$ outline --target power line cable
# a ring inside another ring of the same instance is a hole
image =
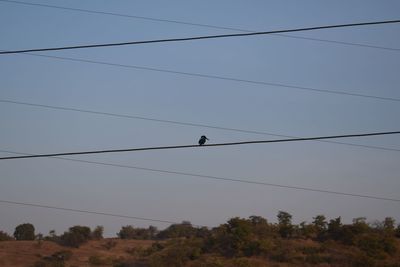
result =
[[[176,224],[180,224],[179,222],[167,220],[155,219],[141,217],[126,215],[110,213],[94,211],[78,209],[69,208],[46,205],[37,204],[33,203],[21,202],[6,200],[0,200],[0,203],[19,205],[32,207],[36,207],[50,209],[66,211],[90,214],[100,215],[114,217],[131,219],[147,221],[162,223]],[[199,225],[195,225],[193,226],[197,226]]]
[[[84,163],[91,164],[102,166],[114,167],[132,169],[144,171],[160,173],[165,174],[171,174],[178,175],[195,177],[199,178],[206,179],[216,180],[224,182],[233,182],[240,183],[251,184],[270,187],[275,187],[283,189],[288,189],[304,191],[308,191],[322,193],[363,198],[373,199],[378,200],[383,200],[387,201],[400,202],[400,199],[389,198],[369,195],[363,194],[349,193],[329,190],[312,188],[271,183],[264,182],[252,180],[230,178],[226,177],[199,174],[167,170],[135,166],[102,162],[76,159],[61,157],[56,157],[49,157],[55,159]],[[23,153],[5,150],[0,150],[1,152],[24,155],[33,155],[31,154]]]
[[[37,158],[48,157],[80,155],[97,154],[113,153],[130,152],[158,150],[182,149],[189,148],[198,148],[240,145],[255,144],[271,143],[294,142],[302,141],[321,140],[330,139],[359,137],[376,136],[400,134],[400,131],[393,131],[389,132],[377,132],[371,133],[351,134],[343,135],[321,136],[316,137],[294,138],[287,139],[265,140],[246,141],[240,142],[219,143],[215,144],[208,144],[200,146],[198,145],[185,145],[167,146],[149,147],[135,148],[121,149],[99,150],[90,151],[70,152],[66,152],[46,154],[38,154],[21,156],[1,157],[0,156],[0,160],[22,159],[31,158]]]
[[[5,103],[21,105],[56,110],[69,111],[92,114],[106,116],[121,118],[140,120],[156,122],[176,125],[206,128],[220,130],[236,132],[252,134],[274,136],[278,137],[293,138],[299,138],[298,136],[286,135],[272,133],[268,132],[252,130],[224,127],[206,124],[195,123],[191,122],[187,122],[172,120],[168,120],[134,115],[120,114],[108,112],[97,111],[77,108],[65,107],[24,102],[4,99],[0,99],[0,103]],[[350,143],[334,141],[322,140],[316,140],[321,142],[337,144],[358,147],[381,150],[392,151],[400,152],[400,149],[390,148],[384,147]]]
[[[338,95],[342,95],[355,97],[359,97],[389,101],[400,102],[400,98],[380,96],[364,94],[333,90],[293,85],[288,84],[271,82],[251,80],[207,74],[195,73],[163,69],[150,67],[131,65],[122,64],[106,62],[84,59],[79,59],[75,58],[54,56],[34,54],[32,53],[23,53],[23,55],[27,55],[31,56],[47,58],[65,60],[75,62],[81,62],[85,63],[105,65],[115,67],[120,67],[125,68],[142,70],[156,72],[166,73],[178,75],[182,75],[191,77],[195,77],[228,81],[258,85],[267,86],[280,87],[297,90],[313,92],[321,93],[325,93]]]
[[[319,26],[309,27],[290,29],[279,30],[265,31],[245,33],[223,34],[217,35],[207,35],[190,37],[157,39],[153,40],[134,41],[114,43],[92,44],[86,45],[64,46],[60,47],[40,48],[28,49],[20,50],[4,51],[0,52],[0,55],[5,54],[13,54],[31,52],[57,51],[64,50],[84,49],[91,48],[108,47],[123,46],[132,45],[151,44],[158,43],[175,42],[179,42],[201,40],[207,40],[211,39],[224,38],[241,37],[254,36],[265,35],[277,33],[297,32],[304,31],[309,31],[325,29],[352,27],[375,25],[389,24],[400,23],[400,20],[387,20],[383,21],[379,21],[367,22],[356,23],[342,24]]]
[[[206,24],[195,23],[183,21],[168,19],[162,19],[150,17],[124,14],[111,12],[99,11],[92,10],[79,8],[75,8],[60,6],[44,4],[23,2],[21,1],[4,0],[0,0],[2,2],[41,7],[73,11],[95,14],[113,16],[138,19],[156,22],[170,23],[177,24],[192,26],[214,29],[223,30],[237,31],[242,32],[254,32],[254,30],[242,29],[238,28],[228,27]],[[327,43],[331,43],[351,46],[355,46],[369,48],[393,51],[400,51],[400,49],[373,45],[363,44],[351,42],[337,41],[317,38],[303,37],[291,35],[283,34],[272,34],[274,35],[282,37],[314,41]]]

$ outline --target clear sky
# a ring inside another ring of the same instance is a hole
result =
[[[219,126],[295,136],[311,136],[399,130],[400,102],[305,91],[281,87],[188,76],[147,70],[70,61],[19,54],[0,56],[0,100],[9,100]],[[312,221],[312,217],[322,213],[329,219],[340,216],[347,223],[356,217],[367,217],[368,221],[381,220],[390,215],[400,222],[400,202],[395,202],[214,180],[44,158],[0,161],[0,199],[174,221],[188,220],[197,225],[215,226],[234,216],[260,215],[274,222],[279,209],[291,213],[295,222]],[[64,51],[44,52],[38,54],[241,79],[396,98],[400,98],[400,24],[300,32],[291,35],[355,43],[394,49],[383,49],[268,35],[261,36]],[[143,152],[72,157],[78,159],[287,185],[400,199],[400,152],[318,142],[302,142],[214,148]],[[277,138],[272,136],[228,131],[33,107],[0,102],[0,150],[27,153],[44,153],[167,145],[196,144],[199,137],[204,134],[214,143]],[[400,2],[396,0],[305,1],[285,0],[266,1],[262,0],[178,1],[30,0],[28,2],[146,17],[259,31],[383,20],[400,19]],[[232,33],[237,31],[40,7],[0,1],[0,50],[7,50]],[[167,224],[13,205],[0,203],[0,229],[12,233],[16,225],[27,222],[34,224],[38,232],[46,234],[53,228],[60,234],[72,225],[104,225],[106,234],[113,235],[125,224],[146,227],[150,224],[163,228]],[[400,136],[340,140],[351,143],[400,149]],[[14,155],[2,152],[0,156]]]

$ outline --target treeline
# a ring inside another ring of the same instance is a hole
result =
[[[278,223],[270,223],[265,218],[258,216],[251,216],[247,218],[236,217],[217,227],[211,229],[206,227],[196,227],[187,221],[177,224],[173,224],[162,231],[153,226],[146,228],[135,227],[131,225],[123,226],[117,234],[119,239],[155,240],[152,246],[146,249],[133,249],[128,253],[147,266],[161,267],[166,266],[269,266],[265,263],[283,263],[295,266],[313,265],[330,266],[376,266],[399,267],[400,255],[398,251],[400,236],[400,227],[393,218],[388,217],[383,220],[368,224],[365,218],[355,218],[351,224],[343,224],[340,217],[328,220],[324,215],[316,215],[310,223],[304,222],[297,224],[292,224],[292,217],[288,212],[280,211],[277,215]],[[48,236],[35,235],[35,230],[32,224],[23,224],[16,227],[13,236],[0,231],[0,240],[45,240],[52,241],[64,246],[77,247],[90,240],[103,238],[103,226],[98,226],[92,230],[86,226],[74,226],[59,236],[52,230]],[[111,250],[116,245],[109,239],[104,245]],[[119,262],[120,266],[135,266]]]

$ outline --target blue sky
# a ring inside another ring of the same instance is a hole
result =
[[[288,88],[195,77],[152,71],[53,59],[19,54],[0,56],[0,99],[83,109],[260,131],[293,136],[310,136],[399,130],[400,102],[296,90]],[[28,159],[0,162],[0,199],[176,221],[188,220],[197,225],[215,226],[234,216],[261,215],[273,222],[279,209],[291,213],[295,222],[311,221],[313,216],[324,214],[329,218],[340,216],[348,223],[355,217],[365,216],[370,222],[390,215],[399,221],[399,203],[212,180],[50,159]],[[399,51],[321,42],[268,35],[252,37],[37,53],[44,55],[66,57],[169,70],[389,97],[400,98]],[[73,157],[80,159],[273,183],[387,197],[399,199],[400,152],[315,142],[294,143],[132,153]],[[0,102],[0,150],[28,153],[43,153],[166,145],[195,144],[201,135],[206,134],[214,143],[260,139],[271,139],[275,137],[89,114],[45,109]],[[381,20],[399,19],[400,2],[396,1],[279,1],[92,1],[25,1],[37,3],[259,31]],[[230,33],[235,31],[31,6],[0,1],[0,49],[5,50],[154,39]],[[52,228],[60,232],[73,225],[104,225],[107,235],[114,235],[122,225],[148,226],[150,222],[0,204],[0,229],[11,233],[16,225],[26,222],[34,223],[38,231],[47,234]],[[301,32],[292,35],[400,49],[400,24]],[[344,140],[352,143],[400,149],[400,136]],[[166,224],[154,224],[162,228]]]

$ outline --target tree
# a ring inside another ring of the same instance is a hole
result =
[[[370,229],[369,225],[367,224],[366,219],[365,217],[358,217],[353,219],[352,229],[355,234],[360,234],[368,232]]]
[[[14,239],[8,234],[8,233],[1,231],[0,232],[0,241],[9,241]]]
[[[282,237],[287,238],[291,237],[293,233],[293,226],[291,221],[292,217],[293,216],[288,213],[283,211],[279,211],[277,216],[278,218],[278,220],[279,232]]]
[[[136,235],[136,233],[135,228],[131,225],[126,225],[128,226],[123,226],[117,234],[117,236],[121,239],[135,239]]]
[[[304,238],[309,239],[307,238],[311,238],[315,236],[315,229],[314,225],[310,224],[308,224],[304,221],[300,223],[299,228],[300,235]]]
[[[385,231],[389,233],[393,233],[395,229],[395,219],[394,219],[391,217],[386,217],[384,221],[383,222],[383,227]]]
[[[16,227],[14,232],[14,236],[16,240],[34,240],[35,238],[35,229],[33,225],[29,223],[24,223],[26,224],[21,224]]]
[[[328,223],[326,221],[326,217],[323,215],[318,215],[312,219],[314,219],[314,221],[312,223],[316,236],[318,240],[322,240],[324,239],[326,234],[327,228]]]
[[[103,239],[103,237],[104,227],[102,226],[96,226],[96,228],[92,231],[91,236],[92,239],[97,239],[95,240]]]
[[[336,219],[333,219],[329,222],[327,231],[328,235],[328,237],[334,239],[334,240],[338,240],[341,238],[342,228],[341,217],[337,217]]]
[[[60,241],[62,245],[74,247],[78,247],[89,240],[91,236],[91,231],[89,227],[85,226],[78,226],[80,225],[76,226],[70,227],[68,232],[64,232],[64,234],[60,236]]]
[[[158,231],[157,227],[150,225],[148,228],[148,232],[150,240],[151,239],[155,239],[156,235],[157,235]]]
[[[312,219],[314,219],[313,224],[315,227],[318,233],[321,232],[325,231],[327,226],[326,217],[323,215],[317,215],[317,216]]]
[[[209,251],[217,251],[221,254],[225,256],[230,257],[236,256],[238,257],[246,255],[247,256],[253,255],[258,253],[259,244],[252,243],[252,222],[248,220],[237,217],[230,219],[227,223],[220,226],[214,229],[211,237],[209,238],[206,246]]]
[[[193,227],[191,223],[187,221],[183,221],[182,223],[178,224],[173,224],[164,230],[159,232],[157,236],[158,238],[163,239],[169,238],[186,237],[192,237],[196,235],[197,229]]]
[[[395,236],[399,238],[400,238],[400,223],[395,230]]]

